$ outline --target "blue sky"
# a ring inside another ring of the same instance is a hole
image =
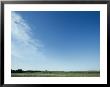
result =
[[[91,70],[99,70],[100,68],[100,40],[100,12],[96,11],[49,11],[22,11],[18,11],[16,12],[12,12],[12,23],[11,21],[12,27],[11,35],[12,41],[12,54],[11,52],[12,60],[12,69],[18,69],[18,68],[26,70],[60,70],[60,71],[64,70],[68,71]]]

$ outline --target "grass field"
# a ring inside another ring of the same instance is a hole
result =
[[[14,77],[99,77],[100,76],[100,72],[98,71],[73,71],[69,72],[59,71],[42,71],[40,72],[29,72],[15,73],[11,73],[11,76]]]

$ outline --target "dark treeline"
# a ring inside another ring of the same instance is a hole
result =
[[[38,70],[24,70],[20,69],[14,70],[11,69],[11,73],[30,73],[39,72],[48,73],[46,72],[50,73],[54,72],[55,73],[61,72],[59,73],[63,72],[67,72],[74,73],[72,72],[77,73],[84,73],[82,72],[86,73],[84,72],[91,73],[89,72],[94,73],[99,73],[100,71],[95,70],[97,71],[93,70],[95,71],[50,71],[46,70],[42,71]]]
[[[30,73],[35,72],[43,72],[38,70],[37,71],[29,70],[27,70],[25,71],[21,69],[16,70],[12,70],[11,68],[11,73],[19,73],[30,72]]]
[[[21,70],[23,69],[13,70],[11,68],[11,73],[29,73],[27,72],[31,73],[38,72],[48,73],[47,72],[49,73],[54,72],[54,73],[57,72],[55,73],[60,72],[66,72],[64,71],[54,71],[42,70],[43,71],[37,70]]]
[[[53,71],[43,70],[39,71],[41,70],[21,70],[23,69],[13,70],[11,68],[11,73],[21,73],[28,72],[26,73],[31,72],[29,73],[37,72],[41,72],[46,73],[49,72],[47,73],[55,72],[53,73],[63,72],[67,72],[65,71]]]

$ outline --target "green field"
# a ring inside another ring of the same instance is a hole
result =
[[[72,71],[68,72],[60,71],[42,71],[40,72],[29,72],[15,73],[11,73],[11,76],[14,77],[99,77],[100,76],[100,72],[98,71]]]

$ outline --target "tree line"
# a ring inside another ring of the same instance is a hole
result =
[[[32,73],[33,72],[42,72],[44,71],[36,70],[37,71],[31,70],[25,70],[19,69],[15,70],[11,69],[11,73],[19,73],[28,72]],[[48,71],[46,70],[45,70],[46,72]]]

